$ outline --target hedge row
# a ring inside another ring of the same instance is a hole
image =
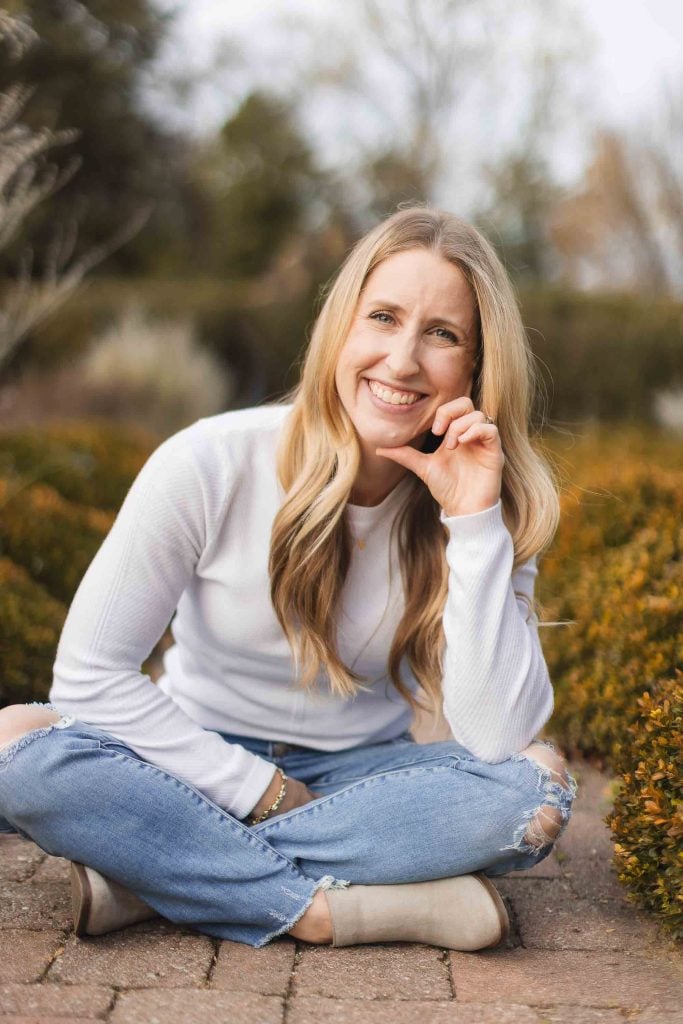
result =
[[[548,288],[520,292],[522,317],[546,384],[549,416],[557,420],[653,420],[656,393],[683,387],[681,352],[683,348],[683,304],[668,300],[649,300],[626,294],[577,293]],[[246,405],[278,393],[294,382],[292,371],[314,319],[318,285],[313,283],[278,294],[262,282],[249,283],[208,279],[158,280],[131,280],[95,278],[62,308],[59,316],[41,327],[23,348],[22,359],[25,365],[46,370],[82,352],[96,334],[112,323],[131,300],[156,317],[192,317],[202,344],[220,356],[233,372]]]
[[[123,427],[105,421],[54,423],[39,430],[16,429],[0,431],[0,477],[17,480],[24,486],[35,482],[50,485],[67,501],[104,510],[118,510],[131,484],[149,453],[160,441],[134,426]]]
[[[683,937],[683,804],[683,735],[681,725],[683,648],[683,447],[677,439],[649,439],[633,429],[616,437],[600,432],[565,456],[561,474],[571,476],[573,484],[564,488],[562,521],[555,542],[542,563],[538,588],[545,620],[569,620],[570,624],[541,630],[545,654],[555,686],[556,706],[549,727],[571,754],[584,754],[612,770],[621,784],[614,811],[606,820],[616,836],[615,865],[633,900],[655,911],[675,937]]]
[[[63,603],[55,599],[24,570],[6,558],[0,556],[0,706],[47,699],[52,677],[52,669],[57,645],[67,610]]]
[[[615,862],[620,881],[629,888],[631,900],[658,914],[674,937],[683,940],[683,673],[677,670],[675,678],[662,680],[654,695],[646,693],[638,701],[641,716],[628,731],[619,759],[622,782],[613,813],[607,818],[615,840]]]
[[[69,606],[83,575],[112,524],[131,483],[158,441],[137,430],[118,428],[104,422],[55,424],[44,428],[0,432],[0,705],[47,699],[57,645]]]

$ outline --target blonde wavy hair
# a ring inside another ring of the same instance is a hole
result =
[[[367,278],[382,261],[395,254],[419,247],[438,254],[460,269],[472,289],[478,313],[477,349],[471,396],[475,408],[484,408],[496,421],[505,455],[501,495],[504,521],[514,540],[514,569],[550,544],[559,522],[559,490],[549,463],[532,447],[529,434],[533,400],[538,377],[511,283],[492,246],[475,228],[451,213],[416,205],[399,210],[364,236],[355,246],[323,294],[324,300],[315,323],[298,384],[282,401],[292,404],[277,451],[277,472],[286,497],[274,520],[269,559],[272,604],[293,652],[299,683],[306,689],[314,686],[321,669],[327,672],[333,693],[351,697],[367,681],[342,662],[336,644],[336,612],[351,559],[351,539],[344,513],[360,464],[360,449],[355,429],[341,402],[335,384],[335,369]],[[440,506],[416,475],[396,523],[405,608],[388,655],[388,675],[412,709],[439,711],[444,641],[442,618],[447,590],[446,529],[440,520]],[[401,678],[400,665],[405,659],[427,699],[427,706],[412,694]]]

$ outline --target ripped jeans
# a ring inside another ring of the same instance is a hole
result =
[[[209,935],[261,947],[293,927],[309,906],[317,889],[420,881],[480,871],[491,877],[529,868],[548,856],[553,844],[540,826],[539,807],[559,807],[562,833],[569,820],[577,782],[562,785],[550,770],[521,753],[495,765],[480,761],[454,740],[418,744],[407,731],[394,740],[333,752],[223,733],[227,741],[241,744],[323,795],[306,805],[251,826],[229,814],[192,786],[144,760],[113,736],[64,714],[57,723],[33,730],[0,749],[0,832],[16,832],[34,841],[47,853],[83,863],[130,889],[166,919]]]

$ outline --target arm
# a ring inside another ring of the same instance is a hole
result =
[[[276,770],[273,765],[193,721],[139,669],[168,626],[181,596],[213,535],[217,519],[227,500],[224,469],[215,458],[201,474],[197,464],[212,442],[194,425],[168,438],[148,459],[128,492],[112,528],[85,573],[69,609],[58,646],[50,698],[58,708],[115,736],[145,759],[183,780],[240,819],[247,815],[270,785]]]
[[[526,594],[532,601],[537,568],[535,556],[511,574],[514,553],[512,538],[502,519],[502,504],[500,500],[494,506],[470,515],[441,516],[450,534],[446,552],[449,569],[448,592],[443,619],[445,638],[443,689],[443,712],[456,740],[481,759],[495,764],[530,744],[553,711],[553,691],[538,635],[536,615],[531,615],[524,601],[515,597],[514,590]]]

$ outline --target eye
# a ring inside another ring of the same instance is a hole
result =
[[[385,324],[390,322],[393,320],[393,316],[389,312],[380,310],[381,311],[376,311],[370,314],[369,318],[381,323]],[[387,319],[380,319],[385,318]]]
[[[448,329],[442,327],[438,327],[434,329],[437,334],[437,336],[454,344],[458,344],[458,338],[453,332]]]

